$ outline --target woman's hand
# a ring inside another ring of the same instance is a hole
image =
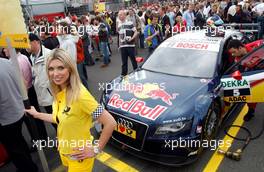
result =
[[[97,155],[94,152],[93,146],[87,146],[89,147],[74,148],[73,150],[77,152],[72,154],[69,156],[77,160],[83,160],[89,158],[95,157]]]
[[[36,111],[37,110],[33,107],[35,106],[31,106],[31,109],[26,109],[23,111],[27,112],[27,113],[35,118],[37,118],[44,121],[54,123],[55,123],[57,122],[53,120],[53,115],[51,114],[43,113]]]
[[[35,106],[31,106],[31,109],[25,109],[25,113],[26,112],[31,115],[35,118],[38,118],[40,113],[36,111],[37,110],[33,107]]]

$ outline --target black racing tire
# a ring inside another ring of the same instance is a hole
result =
[[[210,106],[208,110],[202,130],[202,140],[205,140],[210,141],[215,138],[218,132],[219,128],[220,121],[221,117],[221,109],[219,103],[215,102],[213,102]]]

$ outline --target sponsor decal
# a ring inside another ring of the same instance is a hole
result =
[[[183,121],[187,120],[187,118],[185,117],[177,117],[179,118],[168,120],[166,120],[162,122],[163,124],[172,123]]]
[[[227,78],[229,79],[223,79],[222,78],[221,83],[224,89],[225,90],[237,88],[237,89],[239,88],[243,89],[241,88],[250,88],[250,84],[249,81],[248,81],[245,79],[240,80],[236,80],[232,78]]]
[[[27,38],[23,37],[25,38],[19,38],[12,40],[16,43],[27,43]]]
[[[27,39],[28,35],[26,34],[4,34],[3,31],[1,36],[0,34],[0,46],[4,46],[5,47],[7,46],[6,39],[8,37],[10,39],[12,47],[17,48],[28,48],[29,46],[28,37]]]
[[[224,95],[225,97],[234,96],[240,96],[251,95],[251,93],[249,88],[245,88],[241,89],[236,89],[224,90]]]
[[[231,102],[244,102],[246,101],[246,97],[244,96],[251,95],[250,86],[250,82],[247,80],[246,79],[238,80],[232,78],[228,78],[226,79],[222,79],[221,82],[222,86],[224,90],[224,96],[226,97],[230,97],[227,99]]]
[[[207,50],[209,45],[208,44],[196,43],[178,43],[174,46],[177,48],[192,49],[194,49]]]
[[[135,93],[142,92],[143,88],[143,85],[140,83],[135,84],[133,83],[126,82],[124,83],[123,83],[115,85],[115,88],[113,88],[117,91],[128,91],[130,93]]]
[[[156,99],[160,99],[165,103],[171,106],[172,104],[171,100],[173,100],[177,98],[175,97],[179,95],[178,93],[174,93],[171,95],[164,90],[162,89],[158,89],[156,90],[151,90],[147,95],[151,97],[149,98]]]
[[[160,47],[176,48],[185,49],[194,49],[198,50],[215,51],[215,52],[219,51],[221,39],[212,39],[205,37],[197,36],[193,38],[186,38],[186,35],[179,35],[161,44]]]
[[[150,91],[159,89],[161,88],[165,88],[165,86],[157,84],[158,83],[146,83],[142,85],[142,91],[140,92],[134,92],[134,96],[141,99],[147,99],[151,97],[147,94],[150,92]]]
[[[176,99],[176,97],[180,94],[178,93],[169,94],[165,89],[165,85],[161,84],[160,85],[156,83],[153,84],[149,83],[143,84],[137,83],[139,84],[130,83],[126,82],[128,83],[122,84],[124,88],[122,91],[124,90],[134,94],[134,96],[141,99],[145,99],[150,98],[155,100],[159,99],[168,105],[172,106],[172,100]],[[118,92],[118,89],[117,90]]]
[[[116,131],[122,134],[132,138],[135,139],[136,139],[136,132],[137,131],[133,130],[133,123],[130,121],[126,119],[122,118],[118,118],[117,121],[117,125],[115,129],[115,131]]]
[[[229,97],[229,102],[246,102],[247,99],[246,96],[240,96],[236,97]]]
[[[157,105],[154,107],[148,107],[145,102],[134,98],[130,100],[126,101],[125,101],[119,97],[121,96],[117,94],[113,94],[110,99],[108,103],[108,105],[121,110],[128,112],[132,114],[138,115],[144,118],[152,120],[156,120],[160,115],[166,111],[167,107],[161,106],[162,105]]]
[[[236,80],[232,78],[227,78],[221,79],[221,82],[224,89],[224,96],[226,101],[233,102],[263,102],[263,98],[262,94],[263,88],[264,83],[263,85],[264,80],[263,77],[264,72],[260,72],[262,73],[257,73],[252,75],[248,74],[247,76],[243,76],[242,80]]]

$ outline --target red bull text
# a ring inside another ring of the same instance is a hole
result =
[[[158,105],[153,108],[146,106],[144,101],[138,100],[134,98],[128,101],[125,101],[119,97],[121,96],[117,94],[113,94],[108,103],[108,105],[116,108],[121,109],[124,111],[126,111],[132,114],[138,115],[144,118],[146,118],[152,120],[156,120],[160,115],[166,111],[167,107],[166,107],[159,105]]]

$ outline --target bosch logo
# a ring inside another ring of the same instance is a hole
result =
[[[117,121],[117,124],[126,128],[127,129],[132,129],[133,127],[133,123],[125,119],[121,118],[120,117]]]

